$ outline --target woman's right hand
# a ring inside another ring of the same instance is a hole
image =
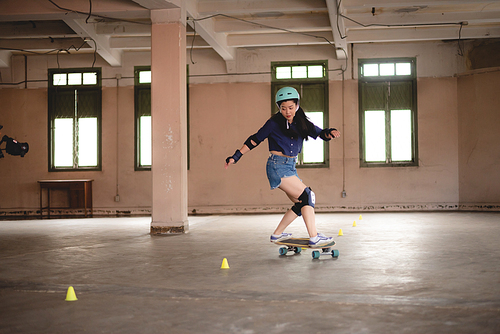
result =
[[[235,163],[234,159],[232,157],[228,157],[226,160],[225,165],[225,169],[229,169],[228,168],[230,165]]]

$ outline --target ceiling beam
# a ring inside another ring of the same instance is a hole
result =
[[[392,42],[430,41],[451,40],[458,40],[459,34],[459,27],[442,26],[440,27],[412,28],[412,27],[393,29],[379,28],[381,29],[362,29],[349,31],[349,43]],[[462,39],[500,38],[500,27],[496,26],[486,27],[472,27],[468,26],[463,28],[460,35]]]
[[[151,25],[138,24],[125,22],[104,22],[100,23],[95,23],[95,30],[97,34],[102,34],[116,36],[151,36]]]
[[[428,7],[447,6],[451,6],[456,8],[457,6],[466,5],[464,6],[475,5],[480,7],[478,8],[494,5],[493,1],[489,0],[473,0],[475,1],[467,0],[420,0],[416,1],[412,0],[380,0],[375,1],[357,0],[349,0],[348,4],[345,9],[352,10],[363,8],[367,8],[371,10],[372,7],[378,8],[383,7],[389,8],[402,7],[400,8],[409,7],[419,7],[423,6]]]
[[[263,47],[282,46],[305,45],[325,45],[330,44],[326,41],[334,40],[331,31],[325,32],[313,32],[312,35],[317,36],[317,38],[299,34],[282,33],[266,34],[250,34],[228,35],[228,45],[235,47]]]
[[[67,26],[64,22],[60,21],[22,21],[20,22],[0,22],[0,38],[20,38],[43,37],[49,37],[47,36],[55,37],[76,35],[72,29]]]
[[[153,10],[156,9],[166,9],[179,8],[180,6],[179,1],[181,0],[176,1],[158,0],[131,0],[134,2],[147,9]]]
[[[86,18],[90,10],[89,1],[61,0],[54,1],[60,8],[47,1],[17,0],[15,1],[0,1],[0,21],[19,21],[42,20],[53,20],[71,18]],[[92,1],[92,14],[96,14],[119,19],[149,19],[149,11],[138,4],[131,1]]]
[[[496,23],[500,22],[500,11],[486,11],[482,12],[454,12],[432,13],[421,12],[410,14],[392,13],[384,13],[379,15],[365,14],[352,14],[346,15],[351,19],[360,23],[366,26],[371,25],[372,28],[375,25],[409,25],[413,24],[417,25],[422,24],[436,24],[443,23],[447,24],[452,23],[466,22],[471,23]],[[348,19],[344,20],[347,29],[354,28],[360,28],[362,26]],[[326,0],[330,2],[335,0]]]
[[[151,36],[135,36],[133,37],[112,37],[110,40],[110,44],[111,48],[115,49],[138,50],[150,50],[151,46]],[[186,48],[189,49],[192,47],[195,49],[206,48],[211,48],[203,39],[198,36],[194,41],[194,46],[193,43],[193,36],[186,36]]]
[[[64,22],[71,28],[83,39],[90,37],[91,39],[95,41],[97,52],[102,58],[112,66],[121,66],[121,50],[112,49],[109,42],[110,36],[97,34],[93,24],[86,24],[84,19],[64,19]],[[91,45],[94,43],[90,42],[88,43]]]
[[[214,30],[218,33],[235,33],[260,32],[275,32],[278,30],[309,31],[327,31],[331,29],[328,14],[326,13],[312,13],[287,15],[265,18],[245,18],[245,21],[232,18],[220,17],[214,18]]]
[[[46,51],[55,50],[63,50],[80,48],[85,49],[94,49],[78,37],[72,38],[51,38],[29,39],[25,38],[7,39],[0,39],[0,48],[9,48],[19,50],[33,50],[38,51],[42,50]],[[74,48],[70,48],[73,46]]]
[[[342,12],[342,6],[338,6],[337,1],[335,0],[326,0],[326,4],[327,4],[331,28],[336,49],[336,55],[337,59],[346,59],[348,56],[348,52],[346,36],[346,30],[344,26],[344,19],[338,14]]]
[[[227,36],[224,34],[215,32],[213,18],[207,19],[194,22],[193,20],[188,20],[188,24],[226,61],[231,61],[235,59],[236,53],[235,48],[228,46],[227,41]],[[196,1],[192,0],[186,0],[186,10],[189,17],[196,19],[201,18],[196,8]]]
[[[198,10],[200,15],[205,16],[221,13],[229,15],[248,15],[249,12],[256,16],[260,14],[273,13],[308,12],[322,11],[326,10],[324,0],[275,0],[271,1],[267,0],[237,1],[220,1],[215,0],[211,1],[198,1]]]

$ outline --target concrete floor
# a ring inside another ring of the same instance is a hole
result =
[[[150,218],[65,219],[24,221],[0,221],[0,333],[500,333],[500,213],[365,213],[360,221],[358,213],[317,214],[318,230],[336,237],[340,258],[324,257],[314,261],[309,250],[299,255],[278,256],[278,247],[267,241],[281,215],[259,215],[190,217],[190,234],[175,236],[150,236],[149,231]],[[296,236],[305,236],[305,227],[300,219],[288,229]],[[74,287],[79,301],[65,302],[66,292],[70,285]],[[227,258],[230,269],[220,269],[223,258]],[[342,228],[344,236],[336,236]]]

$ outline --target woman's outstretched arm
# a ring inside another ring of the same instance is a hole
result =
[[[226,159],[225,165],[225,169],[227,169],[229,166],[230,165],[235,163],[240,159],[242,155],[250,151],[250,150],[246,144],[244,144],[240,149],[235,151],[235,154],[234,154]]]

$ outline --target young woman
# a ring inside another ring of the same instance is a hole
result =
[[[341,135],[336,129],[330,128],[323,130],[311,123],[299,105],[300,99],[299,93],[292,87],[284,87],[277,92],[275,101],[280,111],[271,117],[258,132],[248,138],[242,147],[231,156],[226,159],[225,168],[227,169],[231,164],[235,164],[242,156],[260,144],[263,140],[268,139],[270,155],[267,163],[266,172],[272,190],[278,188],[286,193],[289,198],[294,204],[291,209],[286,212],[278,226],[270,238],[272,242],[291,237],[291,233],[284,233],[285,229],[299,216],[303,216],[310,238],[309,245],[320,246],[331,242],[334,238],[327,237],[320,233],[316,229],[314,208],[315,204],[315,195],[311,188],[307,187],[298,176],[295,166],[297,159],[297,155],[301,152],[303,141],[311,137],[315,139],[319,137],[327,142],[333,138],[337,138]]]

